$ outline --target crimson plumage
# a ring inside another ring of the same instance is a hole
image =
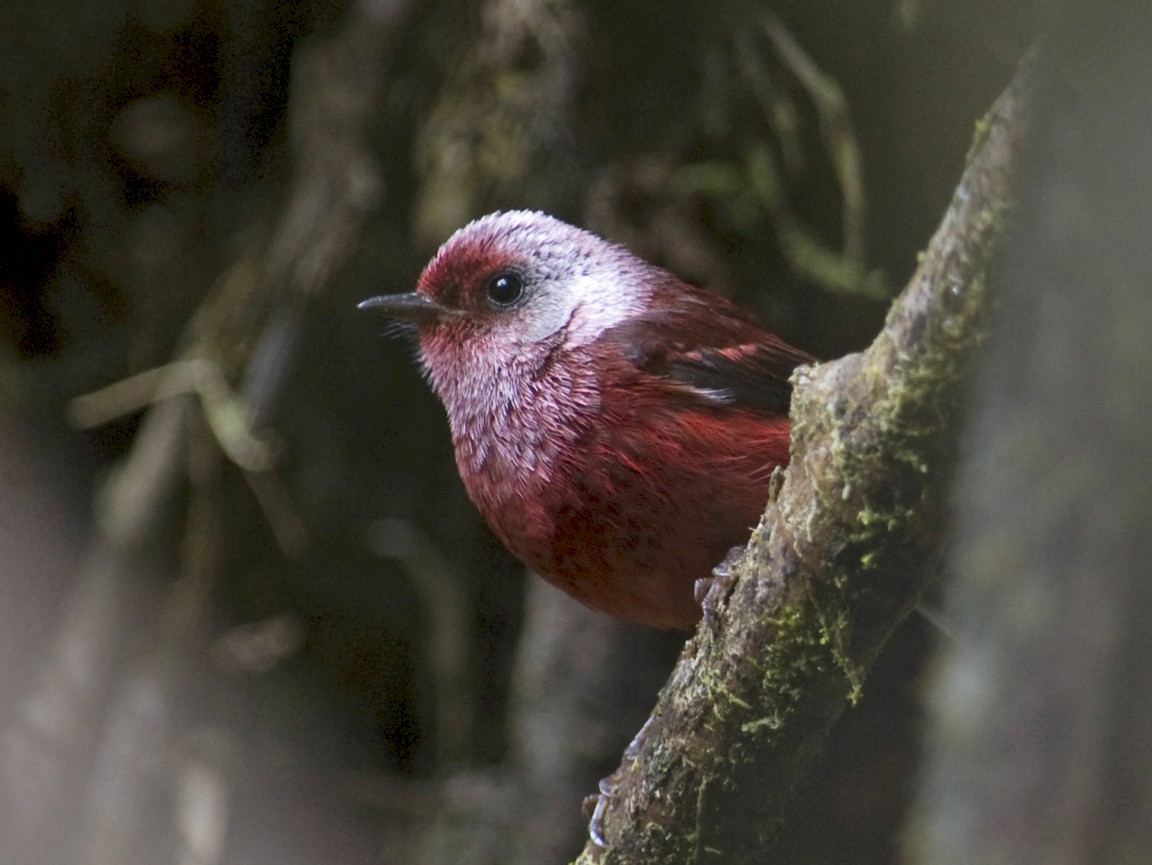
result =
[[[470,223],[447,240],[420,276],[415,294],[382,296],[363,303],[416,325],[423,369],[447,410],[460,475],[473,502],[503,543],[528,566],[587,605],[623,619],[661,628],[690,629],[700,616],[693,585],[733,546],[744,542],[766,503],[771,472],[788,461],[790,373],[812,358],[761,328],[750,315],[727,300],[692,287],[616,245],[539,212],[495,213]]]

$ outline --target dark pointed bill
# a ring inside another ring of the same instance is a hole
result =
[[[367,310],[381,313],[389,317],[419,324],[432,322],[453,315],[453,311],[433,301],[423,294],[414,292],[405,294],[382,295],[370,298],[358,304],[358,309]]]

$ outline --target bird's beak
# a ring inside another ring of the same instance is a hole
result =
[[[358,309],[367,309],[380,312],[391,318],[409,322],[419,325],[428,324],[455,316],[456,312],[432,300],[427,296],[418,292],[403,294],[382,295],[367,299],[358,304]]]

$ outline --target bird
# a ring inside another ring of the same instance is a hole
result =
[[[696,587],[733,546],[744,544],[768,501],[771,474],[789,462],[791,373],[814,358],[764,329],[751,314],[719,295],[704,291],[612,242],[539,211],[513,210],[488,214],[465,225],[446,240],[419,276],[414,293],[373,296],[359,307],[383,313],[415,333],[421,369],[446,409],[458,471],[469,497],[498,538],[527,567],[589,607],[619,619],[661,629],[690,631],[702,616]]]

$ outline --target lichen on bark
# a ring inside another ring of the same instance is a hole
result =
[[[606,846],[589,843],[578,862],[761,862],[795,788],[820,750],[830,726],[862,692],[868,671],[893,629],[911,612],[934,575],[940,551],[967,373],[986,328],[988,272],[1006,226],[1026,120],[1029,62],[980,125],[965,172],[942,223],[872,346],[865,352],[797,372],[794,391],[792,461],[742,559],[731,566],[733,587],[688,643],[632,759],[619,769],[597,827]]]

